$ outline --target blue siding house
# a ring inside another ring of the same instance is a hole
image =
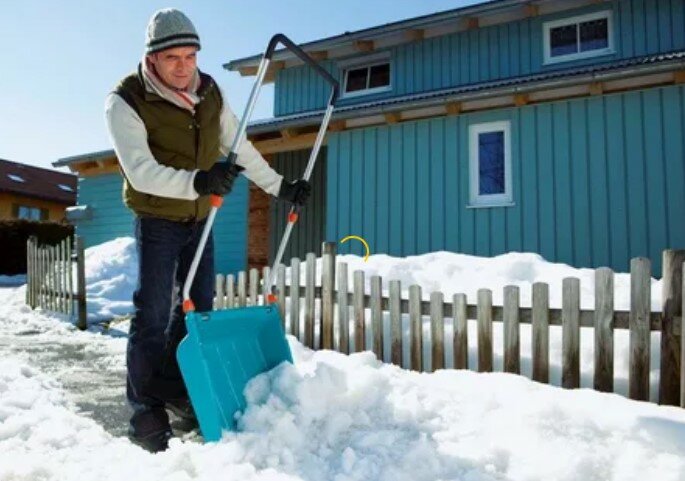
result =
[[[511,251],[537,252],[549,260],[581,267],[607,266],[627,272],[630,258],[643,255],[652,259],[654,275],[660,275],[662,249],[685,248],[685,0],[492,0],[486,2],[308,42],[301,46],[341,82],[342,93],[313,177],[313,197],[302,213],[284,258],[320,250],[322,240],[336,241],[348,235],[363,235],[374,253],[405,256],[443,250],[489,257]],[[265,80],[275,83],[274,118],[250,124],[247,135],[276,170],[293,179],[303,173],[328,96],[328,85],[286,50],[276,52]],[[283,231],[286,206],[274,202],[242,178],[219,214],[215,234],[218,271],[226,273],[271,263]],[[89,246],[132,233],[132,217],[121,201],[121,179],[113,150],[66,158],[54,163],[79,173],[78,206],[69,214]],[[228,62],[224,68],[254,77],[261,54]],[[353,243],[340,244],[341,253],[361,253]]]
[[[318,242],[353,235],[364,236],[374,253],[404,256],[444,250],[491,257],[510,251],[538,252],[548,260],[583,267],[607,266],[627,272],[631,257],[651,257],[654,275],[660,275],[662,249],[685,248],[685,0],[495,0],[305,43],[301,46],[341,81],[342,97],[334,114],[322,163],[325,173],[315,184],[326,196],[314,208],[324,211],[306,230]],[[252,123],[247,132],[257,148],[278,162],[307,157],[327,99],[327,85],[285,49],[276,53],[266,79],[275,83],[274,118]],[[255,74],[261,55],[231,61],[224,67],[247,76]],[[341,253],[357,252],[357,246],[342,244]],[[296,244],[291,252],[301,255]]]

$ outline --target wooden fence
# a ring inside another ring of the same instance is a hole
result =
[[[491,289],[478,289],[477,304],[468,304],[466,294],[454,294],[448,303],[441,292],[431,292],[429,300],[423,300],[421,286],[413,285],[408,288],[408,298],[403,298],[400,281],[389,280],[389,297],[382,296],[382,280],[379,275],[370,277],[370,293],[365,292],[365,272],[360,270],[354,271],[352,293],[348,287],[348,265],[336,262],[336,243],[323,243],[321,282],[317,286],[316,255],[307,253],[304,286],[300,283],[300,259],[292,258],[290,285],[286,285],[286,266],[280,265],[277,270],[276,291],[282,319],[286,319],[286,307],[292,320],[287,329],[311,349],[333,349],[345,353],[350,353],[350,306],[353,312],[354,351],[372,350],[380,360],[388,357],[393,364],[402,365],[403,348],[402,315],[409,315],[409,369],[421,371],[441,370],[446,364],[444,345],[446,323],[452,322],[453,367],[468,370],[468,320],[477,320],[477,371],[493,372],[493,322],[503,323],[504,341],[503,367],[505,372],[521,374],[520,324],[532,324],[532,380],[550,383],[550,326],[562,326],[562,387],[580,388],[580,327],[594,328],[594,390],[614,392],[614,330],[629,330],[629,397],[638,400],[649,400],[650,332],[661,332],[659,403],[685,407],[685,349],[681,342],[685,328],[682,322],[682,300],[685,296],[682,278],[685,250],[668,250],[663,252],[663,275],[662,312],[651,312],[651,261],[645,257],[631,260],[631,298],[629,311],[614,310],[614,272],[609,268],[595,270],[595,310],[580,310],[580,279],[563,278],[562,308],[549,308],[549,285],[538,281],[532,287],[531,308],[521,307],[518,286],[505,286],[502,306],[493,306]],[[250,269],[248,281],[246,272],[216,278],[215,308],[229,308],[263,303],[262,283],[258,270]],[[430,345],[432,366],[423,366],[423,316],[430,316]],[[391,332],[390,353],[384,353],[383,331]],[[300,303],[303,299],[304,332],[300,332]],[[367,329],[371,329],[371,346],[365,343]],[[390,326],[384,326],[384,313],[388,313]],[[267,279],[269,267],[262,271],[262,279]],[[366,318],[366,309],[370,310],[370,323]]]
[[[26,302],[32,309],[39,307],[48,311],[57,312],[72,316],[77,316],[77,326],[81,329],[86,329],[87,325],[84,248],[82,239],[76,235],[73,239],[68,238],[53,246],[47,245],[39,245],[37,239],[32,236],[27,242],[27,279]],[[73,268],[75,264],[75,273]]]

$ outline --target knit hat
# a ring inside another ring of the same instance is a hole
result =
[[[194,46],[200,49],[200,41],[196,29],[188,17],[179,10],[171,8],[167,8],[158,11],[153,14],[147,26],[146,41],[146,54],[149,54],[170,48],[184,46]]]

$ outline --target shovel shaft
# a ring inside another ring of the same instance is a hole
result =
[[[309,65],[331,85],[331,93],[321,126],[311,153],[303,179],[309,180],[327,129],[339,91],[338,82],[312,58],[285,36],[277,33],[271,40],[260,62],[255,83],[252,90],[228,156],[228,163],[235,163],[242,142],[244,141],[248,122],[251,117],[269,65],[274,54],[276,45],[280,43],[284,45],[307,64]],[[214,222],[216,214],[221,202],[213,199],[209,215],[206,222],[196,251],[183,287],[183,308],[185,312],[194,311],[194,306],[190,297],[190,292],[202,254],[204,250]],[[289,220],[274,263],[274,267],[280,263],[294,225],[297,220],[297,214],[299,208],[292,207],[289,216]],[[272,291],[275,277],[275,269],[271,269],[269,276],[264,287],[264,293],[268,295],[268,303],[273,301]]]

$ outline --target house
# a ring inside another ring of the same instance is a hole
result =
[[[510,251],[537,252],[549,260],[584,267],[608,266],[626,272],[633,256],[652,258],[654,275],[659,275],[663,248],[685,248],[685,124],[685,0],[497,0],[304,43],[302,47],[340,80],[342,96],[335,111],[321,166],[325,171],[313,189],[326,193],[309,224],[299,227],[303,239],[313,245],[355,234],[366,238],[373,252],[401,256],[444,250],[490,257]],[[329,95],[326,84],[287,50],[276,52],[266,78],[275,82],[274,118],[249,125],[248,134],[259,150],[272,156],[275,165],[301,172]],[[261,55],[229,61],[225,68],[254,76]],[[358,245],[340,244],[340,253],[357,252]],[[293,254],[305,251],[296,239]]]
[[[25,219],[39,221],[49,221],[60,222],[64,220],[66,207],[76,204],[76,175],[68,174],[2,159],[0,159],[0,219]]]
[[[660,275],[661,250],[685,246],[685,148],[683,137],[685,106],[685,0],[495,0],[312,41],[301,46],[341,82],[341,94],[313,176],[313,198],[303,210],[284,258],[320,250],[321,242],[358,234],[367,240],[373,253],[406,256],[441,250],[488,256],[514,251],[537,252],[549,260],[584,267],[607,266],[627,272],[630,258],[643,255],[652,259],[654,275]],[[248,137],[277,171],[292,179],[303,173],[328,97],[328,85],[286,49],[276,52],[265,79],[275,85],[274,118],[249,124]],[[285,225],[286,207],[241,183],[222,210],[215,235],[224,257],[217,269],[227,272],[272,261]],[[131,231],[130,214],[122,214],[121,183],[112,151],[60,160],[79,174],[79,204],[90,208],[76,228],[94,243]],[[254,77],[262,53],[228,62],[224,68]],[[362,253],[352,242],[339,245],[340,253]]]

